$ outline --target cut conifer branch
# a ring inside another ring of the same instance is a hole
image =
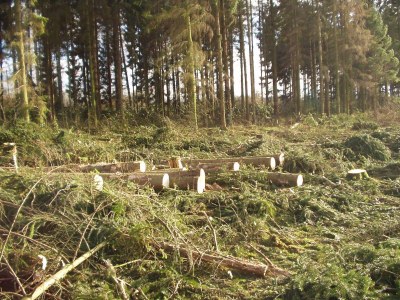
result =
[[[70,264],[68,264],[36,288],[34,292],[30,296],[22,298],[22,300],[33,300],[38,298],[44,294],[49,288],[57,282],[64,278],[67,274],[78,266],[89,258],[95,253],[101,249],[106,246],[106,242],[102,242],[92,249],[87,252],[83,255],[78,258]]]
[[[281,173],[277,173],[273,172],[275,173],[267,173],[267,179],[273,183],[275,185],[279,186],[298,187],[303,185],[303,177],[301,174]]]
[[[204,262],[215,265],[219,268],[223,268],[230,269],[239,273],[249,275],[261,277],[272,276],[282,276],[289,277],[289,272],[273,265],[266,265],[262,263],[250,261],[229,256],[225,256],[214,252],[209,253],[187,248],[187,247],[180,245],[176,245],[164,242],[153,244],[154,248],[170,253],[177,252],[181,257],[185,257],[198,263]]]

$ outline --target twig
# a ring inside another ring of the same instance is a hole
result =
[[[258,249],[250,243],[249,246],[260,255],[264,258],[264,259],[269,265],[274,266],[274,265],[270,259]]]
[[[175,286],[174,290],[171,295],[168,299],[173,299],[175,295],[179,294],[178,293],[179,287],[182,281],[181,279],[180,279]]]
[[[0,254],[0,260],[3,258],[4,252],[8,241],[12,231],[14,227],[19,214],[23,207],[25,203],[33,191],[36,187],[44,178],[45,177],[42,177],[32,186],[25,197],[22,202],[19,206],[9,230],[5,240],[2,247]]]
[[[102,203],[101,203],[92,214],[90,217],[89,221],[87,223],[84,230],[81,235],[79,242],[74,254],[74,255],[73,259],[74,261],[78,254],[78,252],[80,248],[86,232],[91,224],[94,218],[98,211],[99,211],[107,206],[102,207]]]
[[[4,255],[3,259],[5,262],[7,266],[17,282],[22,291],[23,295],[26,295],[27,294],[19,278],[9,263],[9,262],[5,256]]]
[[[36,288],[33,294],[29,297],[25,297],[21,300],[32,300],[36,299],[42,295],[44,293],[54,284],[63,278],[72,270],[89,258],[95,253],[107,245],[106,241],[104,241],[92,249],[81,256],[70,264],[67,265],[48,279],[42,283],[39,287]]]
[[[117,274],[115,268],[112,264],[110,260],[103,260],[109,272],[110,277],[112,278],[116,285],[123,300],[129,300],[129,297],[126,292],[125,286],[125,282],[119,278],[118,279]]]
[[[217,235],[215,229],[212,224],[206,212],[204,210],[203,213],[205,216],[211,229],[213,233],[213,236],[215,248],[216,252],[219,252],[219,248],[217,239]]]

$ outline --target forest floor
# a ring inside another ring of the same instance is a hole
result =
[[[275,126],[235,126],[224,132],[216,128],[203,128],[197,133],[182,125],[163,119],[121,128],[113,121],[94,135],[76,129],[64,130],[19,124],[9,129],[0,129],[0,143],[17,142],[20,167],[19,175],[7,168],[0,168],[0,232],[1,238],[0,299],[19,299],[18,295],[31,294],[38,285],[62,268],[66,264],[106,240],[107,245],[53,286],[46,293],[46,299],[123,299],[122,285],[131,299],[400,299],[400,122],[382,117],[374,119],[370,115],[340,116],[318,119],[307,115],[300,123]],[[172,156],[206,158],[276,154],[282,150],[285,154],[285,162],[280,171],[304,174],[304,186],[292,188],[277,187],[267,181],[264,173],[251,167],[242,167],[239,173],[223,173],[207,178],[207,184],[216,183],[224,189],[200,194],[190,191],[170,189],[157,193],[150,188],[143,188],[121,179],[105,180],[104,190],[100,192],[95,189],[92,174],[62,173],[44,168],[71,163],[80,163],[142,160],[155,164]],[[192,250],[209,251],[265,264],[270,262],[289,272],[289,276],[258,278],[201,261],[179,256],[179,252],[168,252],[154,246],[165,242],[182,245]],[[369,179],[346,180],[347,171],[356,168],[367,169]],[[47,257],[45,271],[38,254]],[[11,160],[5,155],[1,157],[3,167]]]

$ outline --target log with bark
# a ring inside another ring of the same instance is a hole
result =
[[[239,157],[227,158],[205,159],[186,159],[182,160],[183,165],[189,168],[197,168],[199,164],[216,164],[214,163],[225,164],[235,162],[245,165],[251,165],[255,167],[261,167],[263,166],[271,170],[274,170],[276,166],[276,162],[274,157],[270,156],[258,156],[256,157]]]
[[[271,276],[283,276],[288,277],[290,273],[272,264],[266,265],[262,263],[254,262],[230,256],[225,256],[221,254],[212,252],[210,253],[188,248],[182,245],[176,245],[164,242],[160,243],[153,243],[153,247],[160,250],[171,253],[177,252],[180,256],[185,257],[199,264],[203,261],[210,264],[215,264],[219,268],[226,268],[243,274],[262,277]]]
[[[271,156],[275,158],[276,166],[283,166],[285,158],[284,157],[284,153],[279,153],[281,154],[271,155]]]
[[[201,168],[202,169],[208,173],[223,171],[224,170],[229,171],[233,171],[235,172],[240,170],[240,166],[239,162],[226,162],[228,163],[220,162],[216,162],[212,163],[201,163],[197,165],[197,168]]]
[[[91,165],[81,166],[79,168],[81,172],[87,172],[96,171],[102,173],[114,173],[119,172],[123,173],[134,172],[140,171],[138,172],[145,172],[146,170],[146,165],[144,161],[137,161],[133,162],[129,162],[111,163],[103,163],[95,164]]]
[[[170,178],[168,174],[164,172],[165,173],[153,173],[149,172],[143,173],[136,172],[138,173],[124,174],[116,174],[106,173],[98,174],[105,179],[121,179],[131,181],[135,183],[140,186],[149,186],[153,187],[155,191],[161,191],[162,189],[170,187]]]
[[[267,173],[267,179],[273,183],[274,185],[281,186],[295,187],[302,186],[303,184],[303,177],[301,174],[281,173]]]
[[[195,190],[199,193],[203,193],[205,189],[206,183],[206,178],[205,173],[203,169],[189,170],[171,169],[167,169],[162,171],[163,172],[169,175],[170,187],[176,187],[180,189],[184,189]],[[160,171],[152,171],[151,172],[147,172],[144,174],[159,174]]]
[[[146,172],[146,163],[143,161],[136,161],[134,162],[130,162],[108,163],[101,163],[86,165],[80,165],[74,164],[57,167],[57,172],[79,172],[86,173],[95,171],[101,173],[114,173],[121,172],[119,173],[142,172]]]

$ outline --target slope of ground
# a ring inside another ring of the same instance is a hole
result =
[[[0,168],[0,232],[1,236],[0,295],[6,299],[19,299],[19,295],[30,294],[46,279],[90,249],[106,240],[105,246],[45,293],[45,299],[124,299],[122,288],[131,299],[397,299],[400,295],[400,176],[399,165],[400,125],[384,126],[369,121],[367,116],[315,119],[309,116],[297,126],[283,125],[278,127],[240,126],[224,131],[214,128],[202,129],[197,134],[182,126],[163,119],[155,126],[139,126],[115,130],[111,127],[91,135],[82,131],[30,127],[20,124],[7,130],[0,128],[0,142],[17,142],[20,166],[19,175],[6,167]],[[158,193],[123,180],[106,180],[103,192],[96,191],[92,174],[61,173],[44,167],[73,163],[125,161],[141,159],[156,165],[162,160],[173,156],[206,158],[273,154],[285,151],[286,160],[282,171],[302,173],[306,183],[300,188],[280,188],[268,182],[264,173],[246,166],[237,174],[221,173],[208,178],[209,183],[216,183],[224,189],[200,194],[189,191],[170,189]],[[270,261],[289,272],[289,276],[259,278],[202,261],[181,256],[178,251],[167,251],[158,246],[166,243],[182,245],[191,251],[208,251],[266,264]],[[354,168],[365,168],[371,178],[359,181],[346,180],[346,172]],[[6,152],[1,158],[3,167],[10,163],[10,159]],[[47,265],[44,271],[41,255],[47,258]]]

